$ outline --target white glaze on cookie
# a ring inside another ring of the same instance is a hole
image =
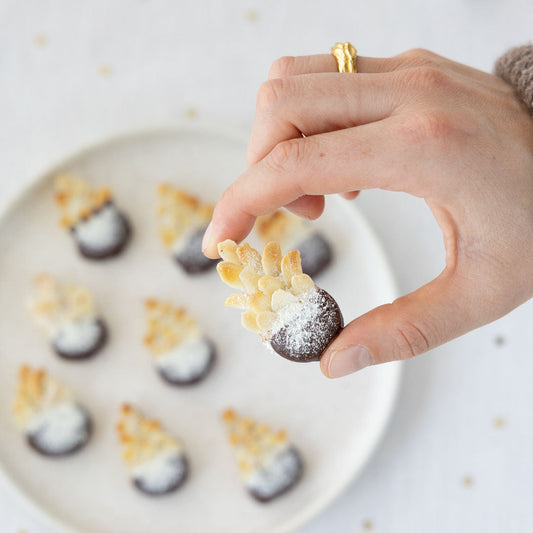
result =
[[[160,370],[172,381],[183,382],[187,382],[195,379],[205,373],[206,368],[210,365],[212,354],[212,346],[210,342],[202,336],[197,338],[188,340],[168,351],[161,354],[156,358],[155,365]]]
[[[229,434],[229,441],[235,452],[241,479],[244,486],[253,497],[261,501],[269,501],[285,492],[298,482],[303,470],[303,464],[299,453],[294,446],[290,444],[284,431],[273,432],[266,424],[259,424],[252,419],[241,417],[233,409],[227,409],[222,417]]]
[[[126,237],[127,230],[122,216],[113,203],[107,203],[98,210],[91,213],[87,218],[76,223],[71,229],[79,245],[86,251],[92,251],[95,253],[104,254],[120,245]]]
[[[75,359],[90,356],[104,344],[106,336],[106,327],[97,313],[93,296],[87,288],[70,284],[63,284],[50,275],[42,274],[35,278],[34,285],[34,293],[29,303],[29,307],[37,325],[45,334],[58,354],[64,357]]]
[[[147,321],[147,331],[143,342],[151,352],[155,366],[164,380],[177,385],[185,385],[195,383],[201,379],[209,372],[215,357],[215,350],[213,345],[205,336],[193,317],[187,313],[184,308],[178,308],[167,302],[150,299],[145,302]]]
[[[152,495],[165,494],[177,489],[185,480],[188,474],[188,462],[181,443],[164,430],[158,421],[146,418],[141,412],[126,403],[121,409],[119,422],[117,426],[118,435],[123,447],[123,457],[128,467],[134,485],[140,490]]]
[[[31,445],[41,453],[52,456],[58,456],[67,454],[79,449],[86,444],[90,436],[91,422],[87,411],[76,402],[72,391],[47,374],[44,370],[35,370],[23,365],[19,372],[19,381],[14,406],[15,417],[20,428],[24,430]]]

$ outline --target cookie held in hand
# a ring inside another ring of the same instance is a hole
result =
[[[262,503],[268,502],[282,495],[294,487],[301,478],[303,470],[303,463],[299,451],[288,441],[286,433],[282,431],[274,432],[266,424],[259,424],[250,419],[241,417],[232,409],[227,409],[222,416],[223,421],[227,428],[229,441],[235,453],[238,464],[241,479],[245,488],[252,497]]]
[[[187,479],[189,470],[188,462],[181,443],[165,431],[157,420],[152,420],[147,418],[132,406],[124,404],[121,408],[119,421],[117,425],[118,435],[123,448],[123,458],[128,467],[133,485],[142,492],[151,496],[159,496],[173,492],[180,488]]]
[[[99,260],[115,256],[121,253],[131,238],[131,225],[125,214],[118,210],[113,200],[111,191],[107,188],[94,189],[86,182],[70,174],[63,174],[56,177],[55,182],[55,200],[62,214],[61,225],[70,231],[77,244],[80,253],[88,259]]]
[[[262,255],[245,243],[239,246],[230,239],[218,244],[218,251],[223,260],[216,266],[222,280],[233,288],[241,289],[242,293],[229,296],[226,301],[227,306],[243,309],[242,320],[243,326],[252,331],[257,332],[262,340],[270,345],[275,352],[288,359],[298,362],[318,361],[327,347],[343,328],[343,319],[339,306],[330,294],[315,285],[312,279],[302,272],[299,252],[295,249],[282,257],[279,243],[271,242],[266,245]]]
[[[203,272],[213,267],[217,261],[205,257],[202,251],[202,242],[203,236],[212,216],[213,208],[212,204],[204,204],[197,198],[168,184],[161,184],[158,188],[157,193],[158,197],[157,214],[159,233],[161,240],[174,259],[183,269],[187,274],[195,274]]]
[[[22,366],[19,371],[19,381],[14,406],[14,412],[17,423],[25,433],[28,444],[36,451],[42,455],[53,457],[60,457],[72,454],[80,450],[86,445],[90,438],[92,430],[92,422],[87,410],[77,403],[71,390],[50,376],[42,369],[35,370],[27,366]]]
[[[30,301],[29,307],[36,323],[48,338],[55,352],[64,359],[71,361],[77,361],[87,359],[93,356],[105,345],[108,335],[106,326],[96,309],[93,296],[87,288],[70,284],[62,284],[49,274],[41,274],[35,278],[34,284],[35,290],[33,297]]]
[[[210,371],[215,360],[215,346],[204,334],[192,316],[188,314],[184,308],[175,308],[169,303],[150,299],[145,302],[147,321],[147,332],[143,341],[152,354],[155,367],[162,378],[167,382],[173,385],[183,386],[195,384],[202,380]]]
[[[283,209],[280,209],[271,214],[262,216],[257,219],[257,230],[264,242],[275,241],[279,243],[282,250],[291,250],[296,249],[300,252],[302,272],[312,277],[316,276],[329,266],[332,260],[333,254],[331,247],[327,239],[320,231],[316,230],[310,222]]]

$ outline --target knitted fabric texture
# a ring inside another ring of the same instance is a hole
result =
[[[495,65],[495,74],[507,82],[512,85],[518,95],[524,102],[531,112],[533,112],[533,44],[522,45],[511,49],[498,59]]]

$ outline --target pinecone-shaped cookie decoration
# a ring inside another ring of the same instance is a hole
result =
[[[19,371],[18,386],[13,408],[16,421],[19,427],[24,431],[28,443],[34,450],[43,455],[53,457],[59,457],[69,455],[83,448],[89,441],[92,429],[92,423],[88,411],[77,402],[71,390],[49,375],[42,369],[33,369],[28,366],[22,366]]]
[[[258,217],[256,224],[257,230],[264,242],[278,241],[282,250],[292,250],[296,249],[300,252],[302,271],[312,277],[318,275],[331,263],[333,255],[332,248],[324,235],[313,227],[312,223],[285,210],[281,209],[271,214]]]
[[[129,470],[132,482],[137,489],[149,495],[156,496],[170,493],[181,487],[187,478],[189,470],[188,461],[182,445],[179,441],[164,430],[159,421],[147,418],[140,411],[125,403],[121,408],[119,421],[117,425],[117,432],[123,448],[123,458]]]
[[[87,288],[71,284],[63,284],[49,274],[41,274],[34,279],[34,293],[29,304],[30,311],[38,327],[42,330],[49,340],[55,352],[64,359],[74,361],[86,359],[94,355],[105,345],[107,338],[107,329],[103,320],[98,314],[92,294]]]
[[[299,451],[289,442],[285,431],[273,431],[268,425],[260,424],[249,418],[240,417],[233,409],[227,409],[222,416],[223,421],[227,428],[229,441],[235,453],[242,482],[249,494],[259,501],[265,503],[285,493],[293,487],[301,478],[303,469],[303,463]]]
[[[233,288],[241,289],[242,293],[232,295],[227,298],[226,305],[243,309],[242,320],[243,327],[258,333],[263,341],[269,343],[275,352],[288,359],[299,362],[318,361],[326,348],[337,335],[343,326],[342,314],[336,301],[324,290],[316,286],[311,278],[302,272],[299,253],[296,249],[282,257],[280,246],[275,242],[270,242],[265,246],[262,255],[246,243],[239,246],[233,241],[227,240],[218,244],[218,251],[223,260],[216,266],[222,280]]]
[[[154,365],[161,377],[171,384],[180,386],[193,384],[202,380],[210,371],[215,360],[215,346],[205,335],[193,317],[182,307],[174,307],[170,302],[164,302],[154,299],[149,299],[145,303],[147,322],[147,331],[143,341],[152,354]]]
[[[111,190],[107,188],[93,188],[85,181],[71,174],[61,174],[55,178],[55,201],[61,213],[61,225],[66,229],[70,230],[80,252],[85,258],[98,260],[111,257],[120,254],[130,239],[131,235],[131,226],[125,214],[118,210],[113,200]]]
[[[216,264],[216,260],[206,258],[202,252],[202,241],[204,233],[211,219],[213,209],[213,205],[203,203],[197,198],[184,191],[167,184],[161,184],[157,191],[157,217],[160,239],[175,261],[189,274],[195,274],[206,271]]]

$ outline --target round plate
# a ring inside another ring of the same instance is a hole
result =
[[[155,189],[159,182],[170,182],[214,202],[225,187],[245,168],[245,140],[242,135],[210,128],[186,128],[143,133],[112,140],[73,157],[39,179],[4,215],[0,223],[0,352],[2,356],[0,388],[0,459],[5,474],[59,529],[89,533],[199,531],[274,533],[291,531],[330,503],[362,468],[380,438],[394,404],[401,369],[395,363],[370,369],[337,381],[324,378],[317,363],[296,364],[268,352],[255,335],[241,328],[238,310],[224,308],[224,300],[231,290],[220,281],[215,270],[193,277],[187,276],[171,261],[158,240],[154,217]],[[92,441],[82,452],[62,460],[50,460],[32,453],[13,423],[11,408],[18,367],[23,363],[43,367],[75,390],[79,399],[93,413],[95,429]],[[392,276],[376,238],[352,203],[329,197],[325,215],[316,223],[333,245],[335,257],[329,269],[315,280],[337,299],[347,321],[397,296]],[[61,279],[90,286],[111,332],[109,343],[95,359],[73,364],[58,359],[33,324],[26,307],[34,275],[47,271]],[[301,483],[285,496],[265,506],[254,502],[240,486],[236,465],[219,417],[222,410],[229,406],[275,428],[285,428],[304,456],[306,469]],[[131,244],[119,258],[103,262],[89,262],[78,255],[70,235],[58,226],[58,213],[53,201],[53,174],[69,170],[92,182],[112,187],[117,204],[130,216],[134,232]],[[151,296],[187,306],[218,347],[218,360],[211,375],[196,387],[182,389],[167,386],[157,375],[141,342],[144,332],[144,300]],[[119,404],[126,401],[136,405],[148,415],[157,418],[184,443],[190,459],[191,477],[181,491],[159,499],[146,498],[130,485],[115,432]]]

